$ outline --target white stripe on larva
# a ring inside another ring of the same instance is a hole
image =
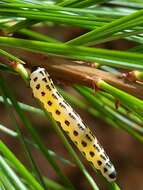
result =
[[[75,113],[71,106],[68,104],[58,92],[55,87],[49,75],[45,69],[43,68],[38,68],[38,69],[31,73],[30,80],[30,86],[32,89],[34,95],[43,105],[46,110],[51,113],[53,117],[56,121],[60,122],[62,128],[67,134],[75,144],[85,157],[96,169],[101,171],[102,175],[110,182],[115,180],[116,178],[116,172],[114,167],[110,161],[104,150],[94,135],[88,127],[84,125],[79,115]]]

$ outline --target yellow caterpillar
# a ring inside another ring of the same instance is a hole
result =
[[[63,98],[58,92],[55,87],[52,81],[52,80],[47,72],[44,68],[39,68],[35,70],[35,71],[31,73],[30,80],[30,86],[32,89],[34,95],[43,105],[46,110],[51,113],[54,119],[60,123],[62,128],[67,134],[82,153],[85,157],[96,169],[101,171],[102,175],[110,182],[114,181],[116,178],[116,172],[114,167],[110,161],[109,158],[102,147],[99,143],[95,136],[88,127],[84,124],[79,115],[76,114],[72,108]]]

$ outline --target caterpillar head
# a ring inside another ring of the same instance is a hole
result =
[[[110,182],[112,182],[116,180],[116,176],[117,174],[115,169],[112,163],[111,165],[108,161],[104,166],[102,170],[101,171],[102,175]]]

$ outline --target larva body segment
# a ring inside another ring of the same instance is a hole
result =
[[[116,178],[116,172],[114,167],[110,161],[109,158],[102,147],[99,143],[95,136],[91,131],[82,121],[78,114],[76,114],[70,105],[66,103],[62,96],[58,93],[49,75],[45,69],[43,68],[38,68],[38,69],[31,73],[30,80],[30,86],[32,89],[35,98],[36,97],[41,102],[46,110],[51,113],[54,119],[60,123],[62,128],[67,134],[75,144],[85,157],[96,169],[101,171],[102,175],[110,182],[115,180]]]

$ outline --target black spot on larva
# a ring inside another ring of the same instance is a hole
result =
[[[53,92],[52,96],[54,99],[58,99],[58,98]]]
[[[37,81],[38,77],[36,77],[32,80]]]
[[[43,96],[45,96],[45,92],[42,91],[41,94]]]
[[[102,163],[99,159],[97,162],[99,166],[103,164]]]
[[[108,171],[107,168],[104,168],[104,173]]]
[[[79,118],[81,117],[74,111],[73,111],[75,115]]]
[[[63,103],[69,107],[71,106],[64,100],[63,99]]]
[[[83,141],[80,143],[84,146],[82,147],[86,147],[87,145],[88,144],[84,141]]]
[[[80,128],[78,129],[84,130],[83,126],[79,123],[76,125]]]
[[[73,142],[77,145],[79,143],[76,141]]]
[[[46,85],[46,87],[50,92],[52,90],[49,85]]]
[[[109,158],[105,151],[104,152],[103,151],[104,155],[106,158],[107,160]]]
[[[46,77],[42,79],[44,82],[48,82],[47,81]]]
[[[94,139],[95,137],[92,131],[89,131],[90,135],[91,134]]]
[[[99,140],[97,143],[102,150],[103,148],[99,142]]]
[[[93,144],[94,148],[96,148],[99,153],[100,151],[100,149],[98,148],[99,147],[94,144],[94,146]]]
[[[48,78],[51,82],[51,78],[48,74]]]
[[[112,165],[111,161],[107,162],[111,165]]]
[[[40,71],[40,74],[44,76],[44,75],[43,71]]]
[[[51,84],[51,85],[54,89],[55,87],[52,81]]]
[[[37,84],[36,87],[37,91],[40,87],[40,84]]]
[[[106,166],[108,166],[110,168],[113,166],[108,162],[107,161]]]
[[[67,120],[65,120],[65,123],[68,127],[70,124],[71,123]]]
[[[66,106],[61,102],[60,101],[59,105],[64,108],[66,109]]]
[[[52,104],[52,103],[53,102],[49,101],[47,102],[50,107]]]
[[[92,142],[92,138],[87,134],[86,133],[86,138],[90,141]]]
[[[115,171],[113,172],[108,176],[112,179],[116,178],[116,171]]]
[[[61,96],[58,91],[57,93],[56,91],[57,95]]]
[[[74,130],[73,132],[74,136],[78,136],[78,132]]]
[[[105,156],[101,154],[100,157],[104,160],[106,160],[106,157]]]
[[[81,153],[85,156],[86,156],[86,153],[84,152]]]
[[[62,113],[58,110],[56,110],[56,114],[59,115]]]
[[[95,153],[94,155],[94,152],[90,151],[89,153],[91,157],[94,157]]]
[[[71,113],[69,113],[69,115],[72,119],[76,120],[75,116]]]

